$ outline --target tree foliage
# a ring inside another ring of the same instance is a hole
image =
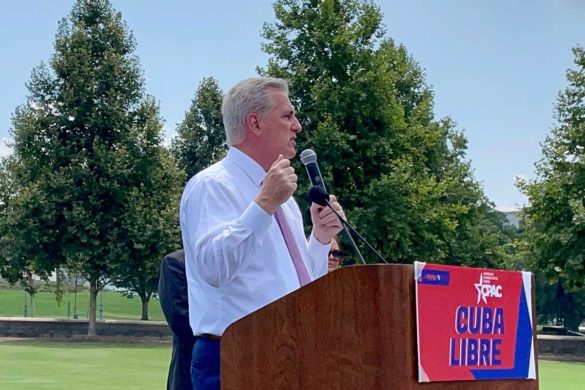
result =
[[[265,24],[263,34],[265,41],[263,48],[270,56],[267,67],[259,70],[263,74],[289,79],[292,98],[304,126],[299,144],[300,148],[311,147],[319,154],[321,169],[329,190],[341,199],[348,216],[385,256],[395,262],[409,262],[420,260],[472,265],[502,266],[506,255],[497,249],[501,239],[493,208],[484,195],[480,185],[474,180],[469,163],[465,159],[466,139],[450,118],[435,120],[433,113],[433,93],[425,83],[423,71],[403,47],[386,37],[379,8],[369,1],[349,0],[277,0],[274,6],[277,22]],[[301,174],[300,189],[308,191],[308,183]]]
[[[95,336],[96,295],[108,280],[122,281],[120,270],[134,274],[144,272],[137,264],[157,260],[169,249],[170,231],[176,231],[178,213],[168,205],[177,203],[176,185],[182,180],[162,146],[162,122],[154,99],[146,95],[139,62],[134,54],[135,42],[120,13],[113,11],[109,0],[78,0],[67,18],[61,20],[55,42],[55,52],[47,65],[42,64],[34,70],[27,86],[30,92],[27,103],[15,110],[12,130],[14,155],[5,162],[2,183],[11,190],[4,193],[2,236],[3,272],[16,277],[27,265],[31,265],[36,273],[49,272],[60,264],[83,274],[90,282],[90,316],[89,337]],[[147,206],[153,215],[144,216]],[[134,267],[127,267],[128,261],[133,261]]]
[[[157,159],[156,163],[149,167],[149,173],[144,172],[144,180],[135,187],[129,189],[126,200],[127,204],[124,214],[120,217],[120,225],[124,232],[124,239],[117,243],[121,257],[111,264],[112,283],[118,287],[127,289],[129,293],[139,295],[142,305],[141,320],[148,320],[148,303],[153,295],[158,289],[158,277],[161,257],[181,247],[178,217],[178,208],[184,176],[177,166],[169,151],[160,147],[149,157]],[[140,156],[135,164],[139,165],[144,156]]]
[[[543,157],[536,165],[537,178],[532,181],[520,181],[519,186],[529,199],[531,205],[526,211],[526,217],[532,228],[529,240],[534,258],[534,268],[542,271],[551,286],[555,286],[564,281],[563,294],[576,294],[582,298],[585,291],[585,111],[585,50],[581,47],[575,47],[573,51],[576,68],[567,71],[568,87],[558,95],[555,111],[557,124],[545,141],[542,149]],[[585,306],[581,305],[582,319],[585,315]],[[579,321],[574,321],[571,325],[575,328]]]
[[[181,123],[177,127],[177,136],[172,143],[172,151],[179,165],[186,173],[186,179],[190,178],[198,172],[224,157],[226,150],[226,140],[221,109],[223,94],[216,81],[212,78],[203,78],[196,91],[190,107]]]

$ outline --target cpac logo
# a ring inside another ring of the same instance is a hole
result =
[[[480,281],[474,285],[478,292],[477,303],[481,301],[487,304],[487,298],[489,297],[502,298],[502,285],[492,285],[490,280],[496,279],[497,281],[497,277],[493,277],[487,276],[484,281],[484,276],[483,272],[480,276]]]

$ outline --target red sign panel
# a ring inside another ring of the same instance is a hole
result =
[[[532,321],[531,274],[527,272],[516,272],[449,266],[415,262],[419,372],[419,382],[467,380],[511,379],[536,379]]]

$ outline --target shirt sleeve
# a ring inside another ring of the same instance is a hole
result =
[[[308,243],[308,249],[309,259],[313,280],[325,275],[328,271],[328,254],[331,244],[322,244],[311,234]]]
[[[249,264],[255,250],[260,244],[272,222],[272,217],[254,202],[250,203],[243,212],[238,205],[238,200],[234,192],[224,184],[216,180],[208,179],[194,184],[184,206],[186,206],[184,223],[188,226],[188,235],[187,239],[194,253],[196,272],[211,286],[218,287],[232,280],[235,275]]]

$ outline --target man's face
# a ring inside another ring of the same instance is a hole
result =
[[[330,272],[338,268],[339,268],[340,261],[341,259],[339,253],[339,246],[336,240],[332,238],[332,241],[329,253],[328,260],[328,272]]]
[[[295,115],[294,109],[287,95],[283,92],[275,89],[272,93],[272,100],[273,104],[272,109],[269,113],[260,119],[261,126],[264,130],[263,137],[263,142],[267,152],[274,156],[275,161],[279,154],[282,154],[284,158],[290,159],[294,157],[296,153],[296,135],[302,131],[302,127]]]

